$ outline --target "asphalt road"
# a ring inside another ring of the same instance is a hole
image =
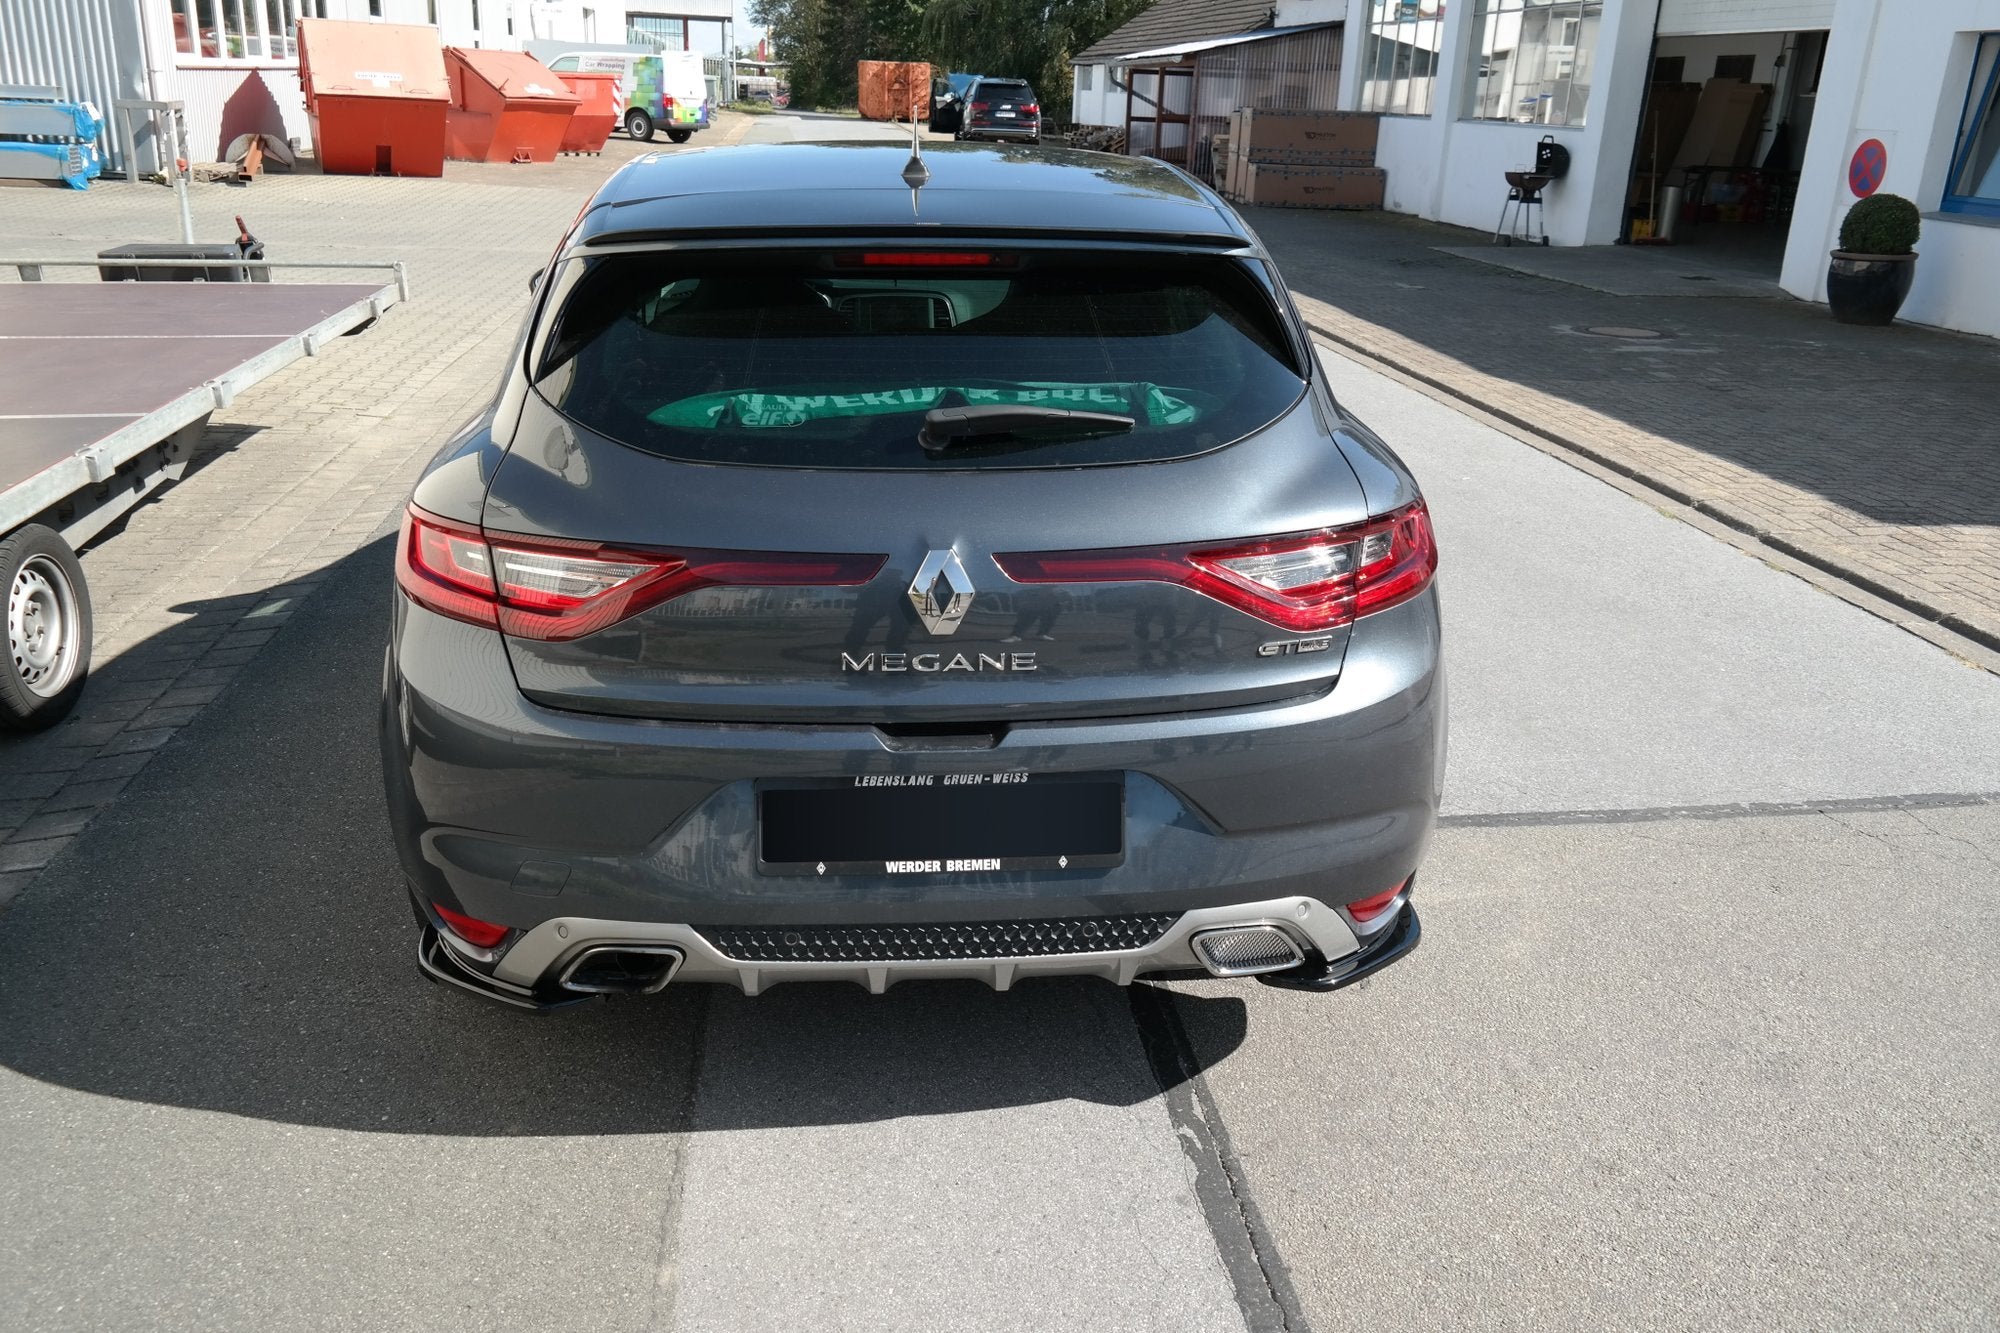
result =
[[[535,1020],[423,983],[382,812],[372,730],[390,578],[385,540],[341,562],[243,672],[0,918],[0,1328],[677,1329],[1981,1328],[2000,1320],[1994,907],[2000,852],[2000,680],[1372,372],[1329,357],[1338,391],[1417,467],[1443,541],[1454,738],[1448,814],[1420,883],[1424,947],[1377,978],[1328,998],[1220,982],[1137,988],[1043,980],[997,996],[975,985],[778,988],[755,1000],[702,987]],[[766,134],[812,133],[808,121],[771,116]]]
[[[893,124],[860,120],[856,117],[807,112],[757,115],[740,142],[751,144],[844,141],[909,141],[911,136],[909,124]],[[921,135],[927,141],[950,137],[934,135],[925,129]]]

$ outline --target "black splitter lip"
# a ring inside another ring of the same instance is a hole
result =
[[[1396,922],[1382,938],[1361,954],[1330,962],[1315,952],[1303,963],[1283,971],[1261,974],[1256,979],[1267,986],[1316,993],[1329,993],[1353,984],[1387,967],[1415,950],[1421,940],[1421,925],[1413,903],[1405,902]]]

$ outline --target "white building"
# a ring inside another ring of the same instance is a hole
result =
[[[1460,225],[1493,229],[1506,194],[1503,172],[1532,162],[1537,140],[1550,135],[1570,153],[1569,175],[1544,192],[1547,231],[1553,245],[1615,244],[1660,224],[1666,185],[1688,200],[1676,244],[1713,247],[1759,263],[1797,297],[1823,301],[1828,253],[1859,188],[1911,197],[1925,215],[1915,287],[1901,314],[1914,321],[2000,337],[2000,0],[1281,0],[1273,5],[1165,0],[1080,56],[1074,77],[1078,121],[1117,126],[1129,117],[1131,70],[1157,63],[1161,49],[1268,29],[1339,23],[1336,107],[1384,113],[1376,165],[1386,169],[1388,208]],[[1202,162],[1197,124],[1180,160]],[[1716,78],[1743,84],[1707,90]]]
[[[295,46],[295,20],[308,17],[434,26],[444,45],[520,50],[549,41],[580,45],[626,46],[630,41],[721,56],[733,38],[731,0],[0,0],[0,84],[52,85],[95,104],[108,116],[115,98],[184,102],[190,150],[197,160],[218,160],[238,134],[258,132],[304,143],[309,141]],[[101,146],[116,171],[124,168],[115,130]],[[141,170],[158,169],[149,144],[141,143]]]

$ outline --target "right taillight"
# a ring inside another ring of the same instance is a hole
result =
[[[887,560],[884,555],[627,550],[594,542],[487,532],[409,507],[398,549],[397,584],[416,603],[448,617],[498,629],[514,637],[559,641],[579,638],[684,594],[715,585],[817,587],[859,586],[872,580]]]
[[[1420,500],[1394,513],[1356,526],[1217,545],[995,554],[996,564],[1016,583],[1165,582],[1183,586],[1291,631],[1312,632],[1334,628],[1409,600],[1430,584],[1439,557],[1426,505]]]

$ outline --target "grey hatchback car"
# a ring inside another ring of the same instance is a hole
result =
[[[725,148],[636,159],[602,186],[555,250],[493,404],[442,448],[416,486],[400,532],[381,728],[389,811],[419,925],[419,965],[430,978],[530,1010],[698,980],[758,991],[782,980],[976,978],[1002,990],[1025,976],[1203,973],[1326,992],[1382,968],[1417,944],[1411,886],[1436,818],[1447,737],[1432,525],[1417,485],[1391,451],[1336,404],[1271,259],[1226,202],[1173,166],[1096,154],[938,144],[919,167],[898,147],[876,144]]]

